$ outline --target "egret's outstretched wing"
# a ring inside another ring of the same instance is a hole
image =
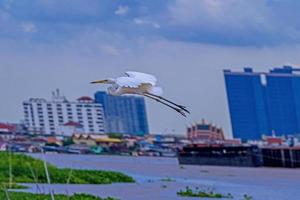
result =
[[[122,87],[138,88],[139,87],[144,84],[144,82],[138,79],[130,77],[120,77],[116,79],[116,84]]]
[[[155,86],[157,81],[156,77],[152,75],[144,73],[131,71],[129,71],[125,73],[128,77],[135,79],[143,83],[148,84],[146,83],[153,85],[151,86]]]

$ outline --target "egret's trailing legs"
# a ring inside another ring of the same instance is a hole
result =
[[[164,102],[160,99],[154,96],[151,96],[151,94],[144,93],[143,95],[146,97],[147,97],[154,100],[167,106],[176,111],[185,117],[186,117],[186,115],[181,108],[178,108],[168,104]]]
[[[150,93],[147,93],[147,94],[160,99],[165,101],[180,108],[181,109],[190,114],[190,111],[186,109],[186,107],[182,105],[177,104],[161,96]]]

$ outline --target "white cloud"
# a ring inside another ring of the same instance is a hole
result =
[[[133,20],[135,24],[140,25],[146,24],[146,21],[142,19],[138,18],[134,18]]]
[[[116,15],[121,15],[119,16],[126,15],[129,11],[129,7],[127,6],[120,6],[122,5],[118,6],[118,8],[115,12]]]
[[[157,22],[154,22],[147,20],[139,18],[134,18],[133,20],[135,24],[140,25],[151,25],[155,28],[157,29],[161,27]]]
[[[175,4],[172,4],[169,8],[170,14],[172,19],[172,23],[187,26],[194,26],[199,27],[206,26],[206,28],[213,27],[217,29],[222,26],[229,29],[239,29],[237,30],[246,29],[246,30],[253,29],[268,29],[270,25],[269,10],[264,1],[258,0],[249,1],[231,0],[224,1],[222,0],[205,0],[201,1],[197,0],[176,0]]]
[[[153,22],[153,27],[158,29],[159,27],[160,29],[160,25],[159,24],[155,22],[154,24]]]
[[[36,25],[34,23],[30,22],[23,22],[21,25],[23,32],[30,33],[36,32],[37,30]]]
[[[119,55],[119,53],[118,49],[113,46],[109,45],[103,45],[100,47],[102,52],[107,54],[115,56]]]

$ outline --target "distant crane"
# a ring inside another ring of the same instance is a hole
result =
[[[177,104],[163,97],[162,98],[163,91],[161,87],[156,86],[157,80],[155,76],[149,74],[138,72],[129,71],[124,74],[126,75],[121,77],[115,78],[108,78],[103,80],[99,80],[91,82],[93,84],[99,83],[108,84],[112,85],[107,89],[108,93],[115,96],[119,96],[125,94],[132,94],[141,95],[150,98],[167,106],[173,109],[182,115],[186,117],[186,113],[190,113],[185,106]]]

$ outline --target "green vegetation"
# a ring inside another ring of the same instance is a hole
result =
[[[8,189],[27,189],[28,187],[27,186],[19,185],[15,183],[10,183],[12,184],[6,183],[3,182],[1,186],[0,184],[1,189],[0,187],[0,191],[2,189],[10,188]]]
[[[63,141],[63,146],[66,146],[74,144],[73,139],[71,138],[69,138]]]
[[[246,193],[244,196],[244,200],[252,200],[254,198],[252,196],[248,196]]]
[[[221,193],[216,193],[212,191],[207,192],[205,191],[200,191],[199,188],[196,188],[196,190],[194,190],[188,187],[186,187],[185,190],[179,190],[181,191],[177,192],[177,195],[185,197],[193,197],[210,198],[233,198],[231,194],[230,193],[226,195],[220,194]]]
[[[50,195],[40,194],[35,194],[19,192],[10,192],[4,193],[6,192],[2,191],[0,193],[0,199],[4,199],[21,200],[51,200],[51,196]],[[96,197],[91,195],[85,194],[75,194],[71,196],[63,195],[55,195],[55,200],[117,200],[117,199],[109,197],[108,198],[104,198]]]
[[[108,133],[109,138],[120,139],[124,138],[123,137],[123,135],[119,133]]]
[[[4,184],[7,188],[11,188],[9,183],[47,183],[46,175],[45,173],[43,161],[25,155],[19,154],[10,154],[6,152],[0,152],[0,183]],[[128,176],[118,172],[107,171],[89,170],[80,170],[62,169],[58,168],[54,165],[48,164],[48,168],[51,180],[51,183],[58,183],[62,184],[66,183],[77,184],[109,184],[119,182],[134,182],[134,179]]]

